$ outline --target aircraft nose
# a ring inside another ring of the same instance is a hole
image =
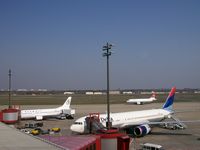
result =
[[[71,125],[70,128],[71,131],[74,131],[74,125]]]
[[[74,132],[78,132],[77,129],[76,125],[71,125],[70,130]]]

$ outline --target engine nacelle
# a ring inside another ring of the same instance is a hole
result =
[[[140,137],[148,134],[151,130],[150,126],[146,124],[147,125],[142,125],[134,128],[134,132],[133,130],[134,135]]]
[[[36,116],[36,120],[43,120],[43,116]]]

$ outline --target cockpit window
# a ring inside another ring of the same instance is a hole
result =
[[[82,125],[82,122],[76,122],[73,124]]]

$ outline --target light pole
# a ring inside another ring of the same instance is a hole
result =
[[[111,54],[111,50],[110,52],[112,45],[113,44],[109,44],[108,41],[104,47],[103,45],[103,52],[104,50],[103,55],[103,57],[107,57],[107,119],[106,126],[108,130],[112,127],[112,122],[110,120],[110,109],[109,94],[109,57]]]
[[[9,69],[9,74],[8,72],[9,80],[9,108],[11,108],[11,69]]]

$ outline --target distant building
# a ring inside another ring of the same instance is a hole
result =
[[[100,92],[94,92],[94,95],[102,95],[104,93]]]
[[[123,91],[122,94],[135,94],[131,91]]]
[[[120,94],[120,91],[109,91],[109,94],[114,94],[112,95],[119,94]]]
[[[200,94],[200,91],[194,91],[195,94]]]
[[[49,90],[46,89],[38,89],[38,91],[45,92]]]
[[[95,93],[93,92],[87,92],[84,94],[89,95],[93,95]]]
[[[64,92],[64,95],[70,95],[74,94],[74,92]]]
[[[25,92],[29,90],[25,89],[17,89],[17,91],[21,92]]]

